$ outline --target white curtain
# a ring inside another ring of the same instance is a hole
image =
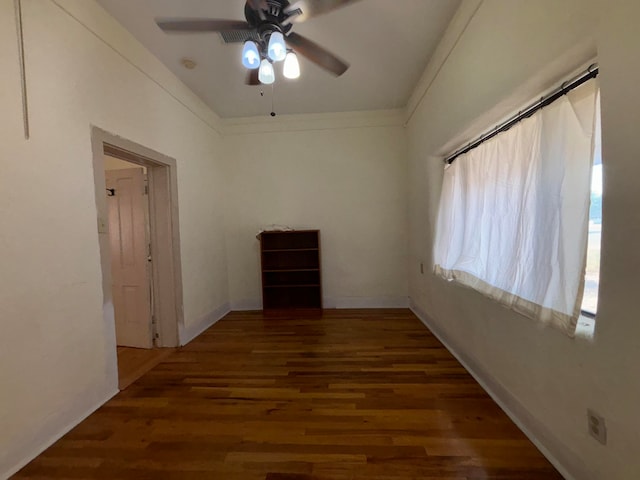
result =
[[[590,80],[532,116],[455,160],[445,171],[434,250],[435,272],[445,278],[462,283],[494,299],[520,313],[561,329],[570,335],[574,334],[582,297],[587,244],[591,170],[593,159],[595,125],[599,117],[597,80]]]

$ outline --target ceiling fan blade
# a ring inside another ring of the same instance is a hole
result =
[[[262,83],[259,81],[258,74],[259,70],[257,69],[253,69],[248,71],[246,81],[245,80],[246,85],[253,86],[259,85]]]
[[[337,76],[342,75],[349,68],[348,64],[314,42],[292,31],[286,38],[286,43],[294,49],[298,53],[304,56],[314,63]]]
[[[294,0],[284,9],[285,13],[289,13],[294,12],[299,9],[303,13],[291,17],[291,23],[300,23],[312,17],[318,16],[359,1],[360,0],[300,0],[296,1]]]
[[[157,25],[164,31],[168,33],[191,33],[214,32],[237,30],[250,30],[253,28],[246,21],[214,19],[156,19]]]

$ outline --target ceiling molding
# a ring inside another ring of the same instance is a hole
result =
[[[405,125],[409,124],[411,119],[451,54],[464,34],[467,28],[485,0],[463,0],[446,30],[444,34],[421,77],[410,96],[406,106],[406,114]]]
[[[226,45],[217,33],[210,32],[199,35],[167,35],[156,25],[155,18],[242,18],[245,0],[178,2],[174,0],[95,0],[173,72],[221,118],[247,118],[270,112],[275,101],[277,113],[284,115],[381,110],[403,108],[462,0],[402,0],[402,5],[386,0],[370,0],[352,3],[336,11],[320,15],[308,22],[295,23],[295,32],[314,41],[352,64],[346,73],[336,78],[302,55],[300,59],[302,74],[296,81],[280,78],[280,64],[276,69],[277,82],[270,89],[244,85],[248,74],[240,61],[242,44]],[[186,56],[198,62],[198,68],[186,70],[179,60]],[[385,34],[382,42],[380,32]]]
[[[357,128],[397,126],[402,126],[404,122],[404,110],[400,109],[385,110],[358,112],[345,112],[314,114],[304,114],[282,115],[271,117],[267,115],[258,117],[250,117],[227,119],[222,119],[223,135],[241,135],[259,133],[288,132],[293,131],[327,130]]]
[[[62,11],[85,28],[131,65],[156,84],[185,108],[209,127],[219,134],[221,133],[220,117],[197,96],[174,74],[136,39],[130,33],[96,2],[78,1],[49,0]]]

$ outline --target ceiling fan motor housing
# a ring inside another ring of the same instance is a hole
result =
[[[272,33],[277,31],[285,35],[290,31],[293,25],[290,23],[283,25],[281,24],[295,12],[285,13],[285,8],[289,6],[289,0],[265,0],[265,4],[267,8],[259,12],[253,9],[248,2],[245,5],[245,17],[248,23],[255,27],[261,40],[266,43]]]

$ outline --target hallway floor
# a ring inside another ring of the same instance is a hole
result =
[[[266,317],[260,312],[233,312],[185,347],[175,351],[25,467],[15,478],[47,479],[62,478],[93,479],[344,480],[544,480],[563,479],[455,359],[408,309],[392,310],[327,310],[322,317]]]
[[[146,373],[153,368],[174,351],[176,350],[172,348],[163,348],[143,349],[118,346],[117,350],[119,389],[123,390],[129,386]]]

